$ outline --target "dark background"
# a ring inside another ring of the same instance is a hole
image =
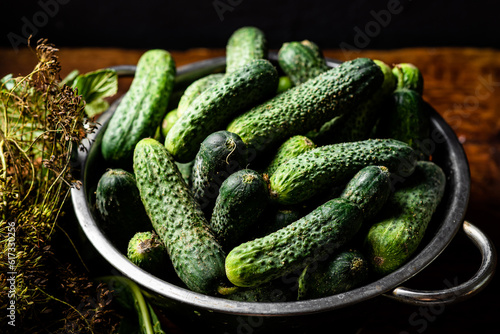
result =
[[[463,46],[500,48],[499,4],[495,1],[424,1],[414,0],[310,1],[217,0],[194,1],[190,0],[144,0],[140,1],[122,0],[103,1],[93,0],[20,0],[14,1],[3,1],[0,24],[1,32],[0,47],[22,47],[31,32],[36,39],[43,37],[60,47],[75,46],[91,46],[137,48],[153,48],[158,47],[174,50],[202,47],[224,48],[231,33],[239,26],[254,25],[264,30],[271,48],[278,48],[284,41],[310,39],[324,48],[359,48],[382,49],[421,46]],[[392,5],[395,9],[391,14],[388,8]]]

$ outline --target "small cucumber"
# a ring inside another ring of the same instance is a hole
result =
[[[293,85],[289,77],[287,76],[280,76],[279,79],[277,91],[277,94],[279,94],[293,87]]]
[[[385,275],[395,270],[408,260],[418,247],[433,215],[444,194],[446,179],[445,175],[440,167],[431,161],[418,161],[414,173],[390,196],[385,206],[376,218],[376,223],[370,228],[365,240],[366,254],[373,269],[378,274]]]
[[[174,109],[166,113],[165,117],[163,119],[161,126],[161,133],[163,137],[164,138],[173,125],[177,120],[179,118],[178,109]]]
[[[248,152],[246,146],[237,135],[224,130],[220,130],[211,134],[204,139],[194,160],[191,176],[191,191],[208,219],[210,217],[217,198],[219,194],[219,188],[229,175],[247,167],[248,161]]]
[[[154,229],[165,245],[176,273],[188,288],[196,292],[208,294],[215,294],[220,286],[224,284],[225,280],[224,261],[226,255],[210,230],[209,225],[200,208],[183,179],[171,155],[163,145],[154,139],[144,138],[135,146],[133,164],[141,199],[151,220]]]
[[[181,97],[177,108],[178,115],[182,115],[192,102],[206,90],[222,79],[224,75],[223,73],[214,73],[203,77],[195,81],[188,86]]]
[[[383,74],[379,66],[370,59],[366,58],[360,58],[345,62],[340,65],[325,72],[268,100],[236,117],[227,127],[228,131],[238,134],[245,143],[257,151],[263,151],[271,147],[275,148],[289,137],[300,134],[304,134],[319,127],[326,122],[355,108],[381,86],[383,79]]]
[[[358,250],[345,250],[325,261],[319,261],[306,267],[299,278],[298,300],[302,300],[326,297],[348,291],[363,284],[367,280],[369,273],[369,267],[368,262],[363,254]]]
[[[300,155],[279,166],[270,178],[270,188],[272,199],[280,204],[295,204],[303,201],[327,189],[348,181],[361,169],[369,165],[381,165],[387,167],[391,173],[403,177],[410,175],[414,170],[417,159],[415,151],[408,144],[392,139],[369,139],[363,141],[332,144],[318,147]]]
[[[233,73],[237,68],[257,59],[266,59],[268,51],[267,42],[265,35],[259,28],[251,26],[245,26],[234,31],[228,40],[226,47],[226,73]]]
[[[129,260],[141,268],[152,273],[159,273],[161,270],[169,260],[167,250],[164,245],[155,232],[148,231],[144,232],[138,232],[130,239],[127,250],[127,256]]]
[[[227,255],[225,264],[227,277],[234,285],[244,287],[255,287],[305,267],[309,261],[313,262],[337,250],[352,239],[361,226],[362,222],[362,213],[358,206],[344,199],[337,198],[325,203],[307,215],[293,223],[279,230],[264,237],[255,239],[237,246]]]
[[[423,93],[424,83],[423,76],[419,69],[415,65],[408,63],[400,63],[395,65],[394,64],[392,71],[397,80],[397,89],[402,89],[404,88],[412,90],[422,95]]]
[[[365,167],[358,172],[347,184],[340,196],[358,205],[362,211],[365,221],[372,219],[380,210],[384,205],[392,191],[392,187],[389,170],[384,166],[379,166],[371,165]]]
[[[256,171],[249,169],[244,169],[230,175],[222,184],[215,205],[210,223],[211,228],[219,242],[225,249],[229,249],[240,243],[245,234],[249,233],[251,228],[256,225],[257,221],[269,202],[267,184],[263,177]]]
[[[101,152],[106,161],[126,169],[131,166],[134,147],[141,138],[153,137],[167,110],[170,94],[172,93],[176,71],[175,63],[169,52],[157,48],[146,52],[141,56],[137,65],[135,76],[129,89],[117,107],[109,122],[102,138]]]
[[[193,159],[198,151],[201,143],[209,134],[226,128],[227,124],[235,115],[275,94],[278,83],[278,76],[276,68],[267,60],[259,59],[240,67],[203,92],[198,98],[193,101],[169,131],[165,140],[165,146],[178,162],[187,162]]]
[[[101,226],[103,230],[116,244],[120,250],[125,250],[130,239],[136,232],[151,229],[151,223],[149,218],[146,213],[144,206],[140,199],[139,193],[134,175],[131,173],[122,169],[108,169],[99,179],[96,190],[96,208],[103,222]]]
[[[319,47],[314,43],[308,40],[305,40],[300,42],[295,41],[284,43],[278,51],[278,62],[282,70],[290,79],[295,86],[296,86],[328,70],[329,68],[326,63],[325,59]]]
[[[287,161],[299,155],[300,154],[313,149],[317,147],[312,140],[302,135],[297,135],[288,139],[279,147],[271,161],[267,167],[264,171],[270,177],[278,167]]]

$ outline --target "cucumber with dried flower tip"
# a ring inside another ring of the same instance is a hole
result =
[[[268,100],[236,117],[227,127],[228,131],[238,134],[246,144],[258,151],[263,151],[271,147],[275,147],[291,136],[303,134],[318,127],[337,116],[343,114],[356,107],[381,86],[383,79],[383,74],[379,66],[369,58],[359,58],[344,63],[323,73]]]
[[[191,103],[206,90],[222,79],[224,75],[223,73],[214,73],[203,77],[195,81],[188,86],[181,97],[178,104],[177,111],[178,115],[182,115]]]
[[[299,155],[300,154],[315,148],[316,146],[310,139],[305,136],[301,135],[297,135],[288,139],[278,148],[271,161],[265,169],[264,172],[270,177],[278,167],[287,161]]]
[[[295,86],[300,84],[328,70],[329,68],[319,47],[315,43],[308,40],[300,41],[285,42],[278,51],[278,62],[280,67],[283,71],[290,79]]]
[[[369,165],[381,165],[387,167],[391,173],[401,177],[406,177],[413,172],[417,159],[416,153],[408,144],[392,139],[369,139],[363,141],[340,143],[317,147],[290,160],[278,167],[269,180],[271,196],[274,201],[283,204],[295,204],[303,201],[327,189],[348,181],[360,170]]]
[[[362,213],[357,205],[345,199],[338,198],[329,201],[302,218],[283,228],[266,236],[246,242],[232,249],[226,257],[226,274],[230,282],[237,286],[244,287],[255,287],[293,272],[336,251],[352,239],[361,226],[363,220]]]
[[[376,223],[370,227],[365,239],[366,255],[374,272],[381,275],[387,274],[397,269],[408,260],[418,247],[433,216],[443,196],[446,183],[446,176],[440,167],[431,161],[418,161],[414,173],[392,193],[383,209],[376,218]]]
[[[235,246],[241,242],[245,235],[249,233],[251,228],[255,226],[262,213],[266,207],[269,201],[267,184],[262,175],[255,171],[250,169],[243,169],[232,174],[223,182],[220,188],[210,222],[211,228],[217,239],[224,249],[229,249]]]
[[[299,278],[298,299],[302,300],[326,297],[336,294],[348,291],[363,284],[367,280],[369,273],[369,267],[368,262],[364,255],[358,250],[354,250],[348,249],[337,254],[330,259],[311,264],[306,267]]]
[[[164,268],[166,263],[169,261],[166,247],[155,232],[151,231],[146,231],[144,232],[138,232],[130,239],[127,250],[127,256],[129,260],[141,268],[152,273],[159,273]]]
[[[99,179],[96,190],[96,209],[102,220],[101,227],[110,238],[122,250],[126,249],[127,244],[131,237],[138,231],[151,229],[151,223],[149,218],[140,199],[139,192],[134,175],[126,170],[117,169],[108,169]]]
[[[224,262],[225,254],[220,245],[216,240],[203,213],[183,179],[172,156],[164,146],[154,139],[147,138],[142,140],[135,146],[133,164],[141,199],[152,222],[154,229],[165,245],[176,273],[188,288],[194,291],[207,294],[215,294],[219,287],[224,284],[225,280]]]
[[[102,138],[101,151],[105,160],[112,164],[126,168],[131,167],[134,147],[141,138],[153,137],[167,110],[169,99],[172,92],[176,73],[175,62],[169,52],[159,49],[154,49],[145,52],[139,59],[134,78],[129,89],[119,104],[109,122]]]
[[[233,73],[237,68],[257,59],[266,59],[268,51],[267,40],[263,31],[256,27],[252,26],[245,26],[234,31],[228,40],[226,47],[226,73]]]
[[[196,99],[191,103],[167,134],[165,141],[165,146],[178,162],[186,162],[193,159],[198,151],[201,143],[208,135],[216,131],[224,129],[229,121],[237,114],[275,94],[278,83],[278,74],[276,68],[267,60],[259,59],[237,68],[234,72],[227,74],[218,82],[206,90]]]
[[[232,174],[246,167],[248,163],[248,151],[246,146],[238,136],[225,130],[220,130],[211,134],[204,139],[196,156],[193,163],[190,182],[190,186],[194,197],[199,204],[208,219],[210,219],[214,205],[219,194],[219,189],[224,181]]]

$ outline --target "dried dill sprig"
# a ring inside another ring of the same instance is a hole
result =
[[[83,138],[96,127],[88,123],[84,111],[85,103],[73,88],[61,83],[60,74],[61,67],[57,55],[58,49],[41,38],[33,51],[38,60],[36,67],[26,76],[10,79],[0,83],[0,269],[0,285],[1,307],[4,311],[11,301],[15,299],[16,322],[21,322],[53,308],[52,302],[68,308],[66,314],[69,318],[77,308],[67,301],[54,296],[51,292],[49,275],[57,272],[61,279],[79,276],[80,280],[67,285],[67,289],[73,289],[75,295],[83,298],[92,284],[85,275],[77,275],[64,264],[55,265],[50,260],[53,256],[50,243],[71,187],[80,187],[72,175],[70,166],[72,155]],[[104,313],[95,312],[85,323],[92,324]],[[11,289],[10,277],[15,277],[15,291]],[[92,332],[92,326],[86,326],[81,332]]]

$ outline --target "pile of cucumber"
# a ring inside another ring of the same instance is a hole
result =
[[[210,74],[191,83],[183,92],[178,103],[171,105],[176,69],[170,52],[158,49],[146,51],[139,61],[135,78],[109,122],[102,138],[101,153],[110,169],[100,178],[96,194],[96,208],[103,227],[115,244],[139,267],[197,292],[229,299],[260,302],[319,298],[347,291],[398,269],[415,253],[444,194],[446,178],[443,172],[419,146],[429,137],[429,118],[422,99],[423,79],[418,67],[405,63],[390,66],[381,61],[364,58],[353,59],[333,68],[327,66],[320,48],[310,41],[283,43],[276,63],[269,60],[265,35],[259,28],[249,26],[236,30],[227,42],[226,72]]]

